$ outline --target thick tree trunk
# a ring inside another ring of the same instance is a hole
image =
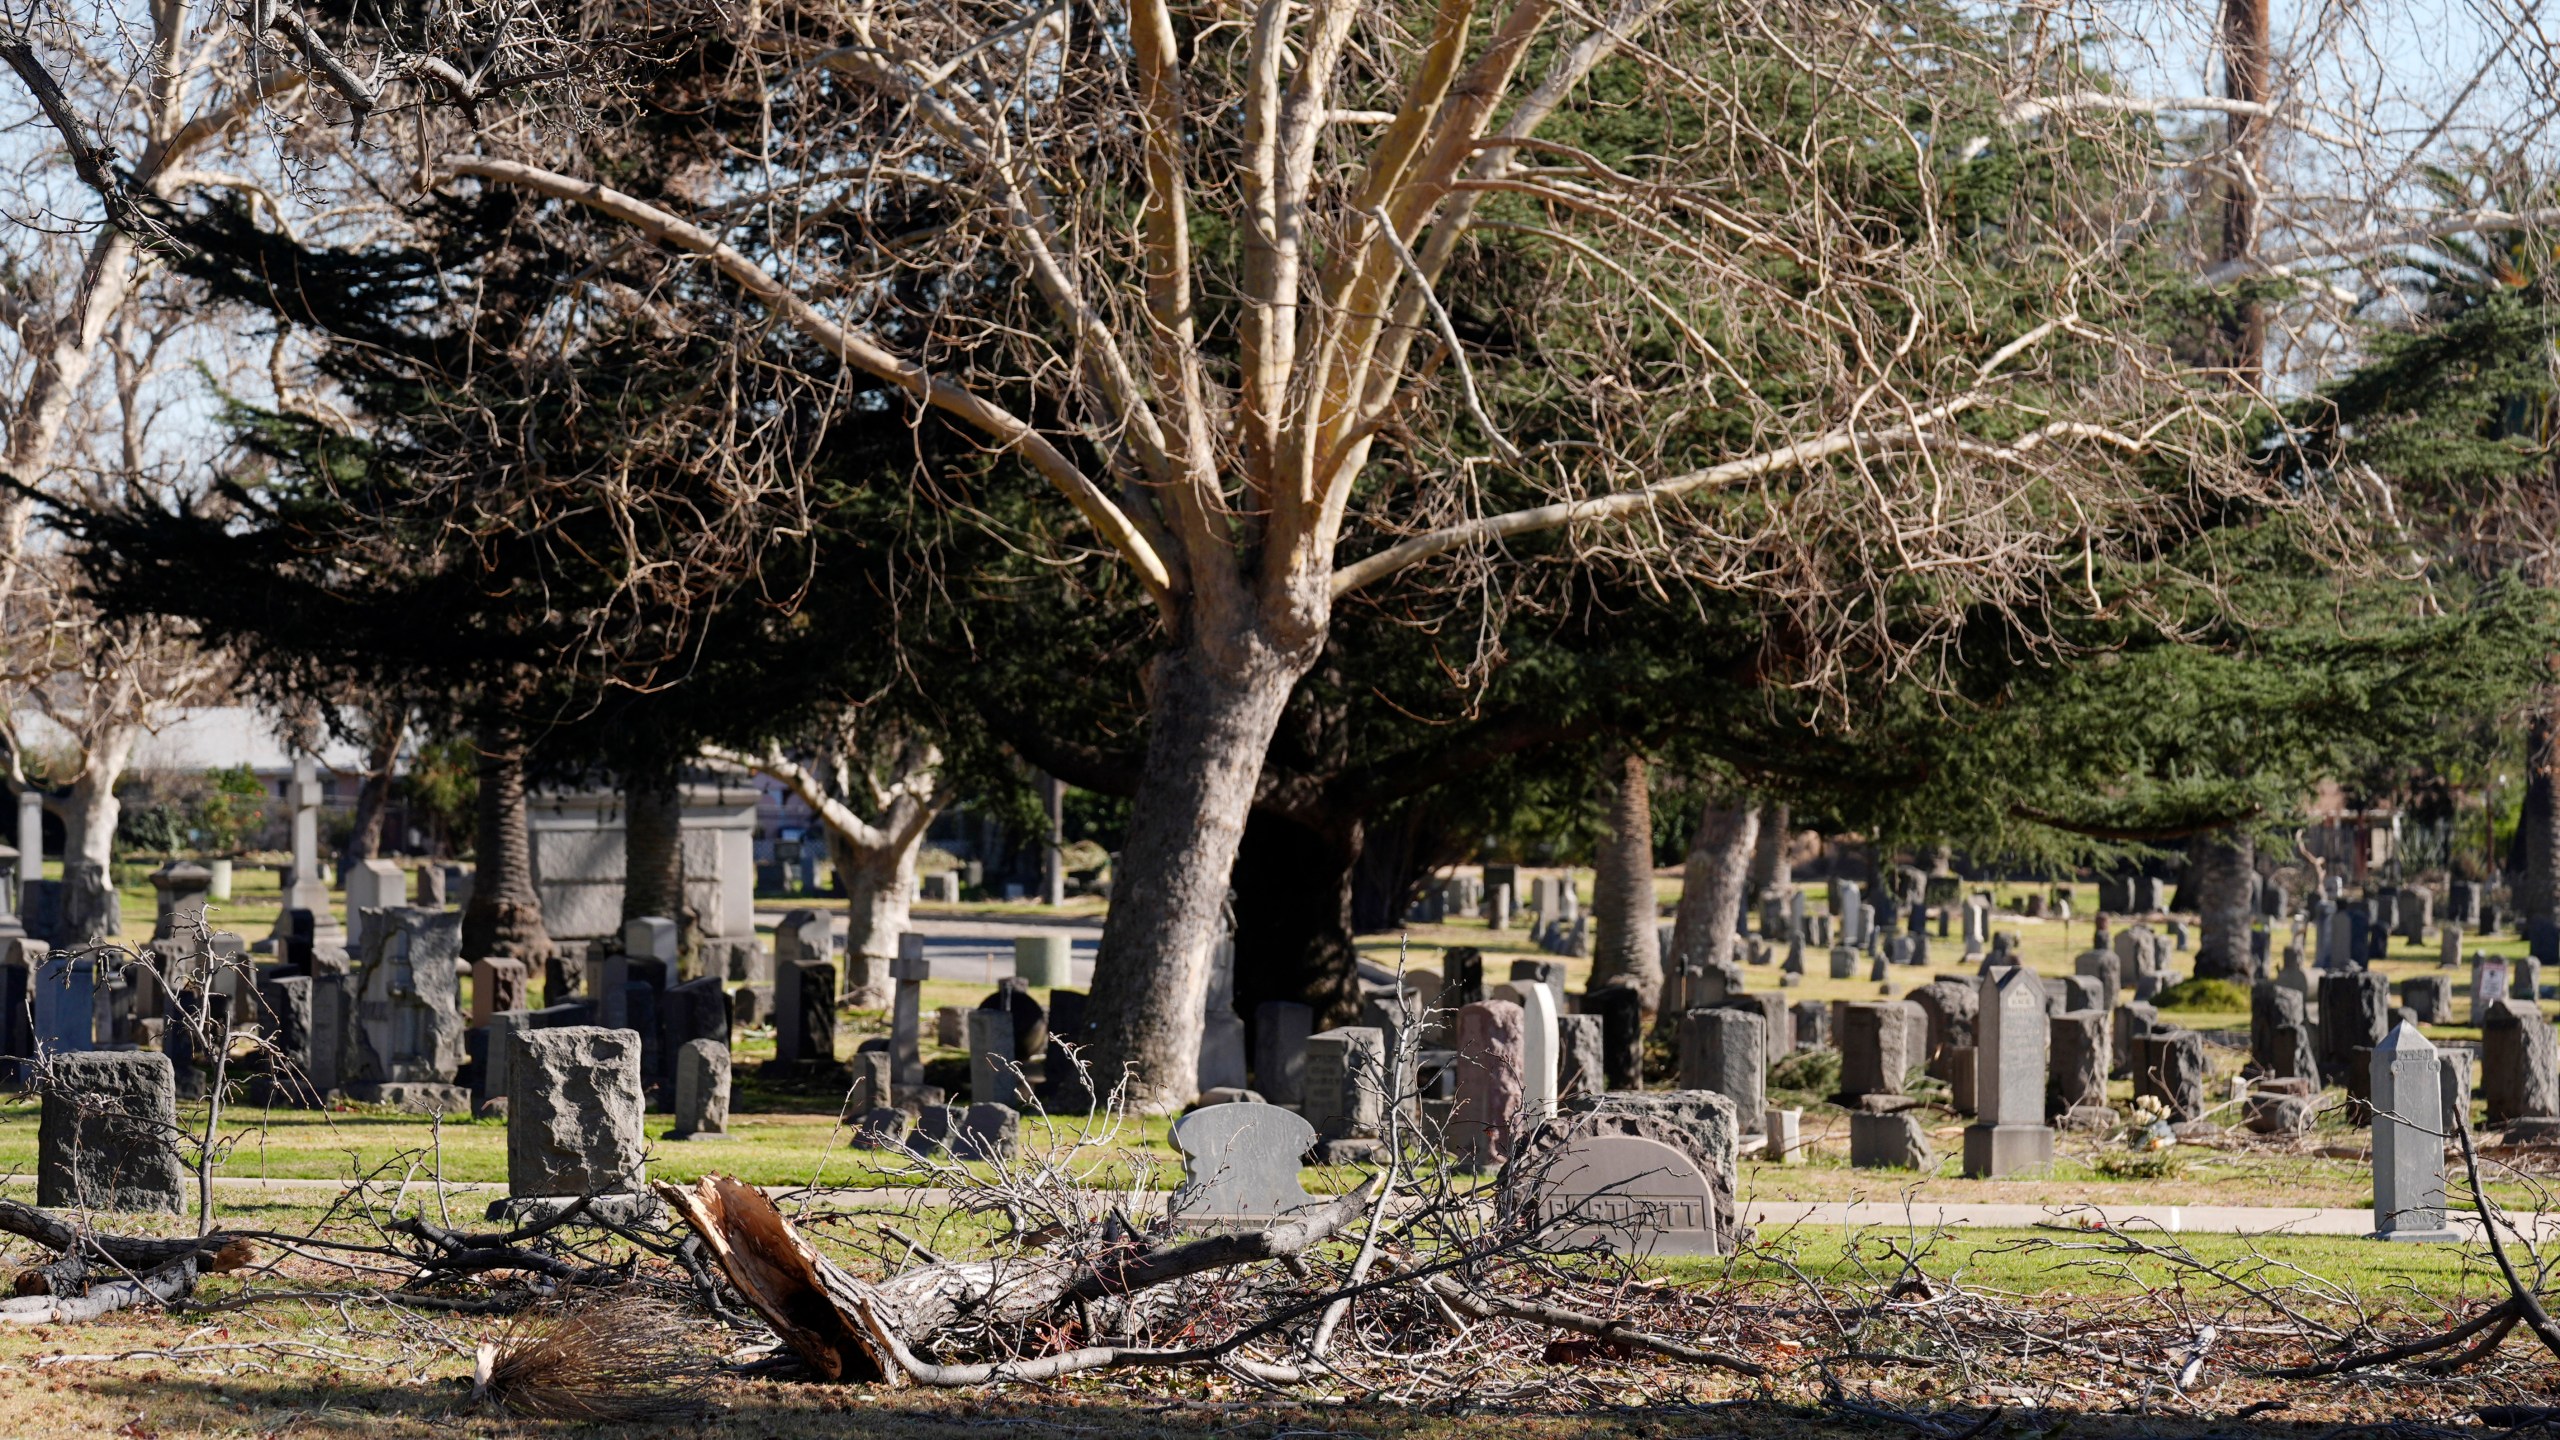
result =
[[[1608,825],[1596,855],[1593,907],[1593,987],[1619,981],[1633,984],[1643,997],[1645,1013],[1653,1014],[1659,1005],[1665,981],[1657,931],[1658,911],[1652,864],[1652,826],[1646,762],[1641,754],[1629,751],[1611,761],[1612,797]]]
[[[139,734],[134,727],[115,726],[90,740],[64,806],[66,827],[61,897],[61,943],[92,944],[116,939],[121,927],[120,904],[113,877],[113,858],[121,806],[115,794]]]
[[[2520,819],[2523,865],[2516,883],[2516,904],[2526,919],[2560,919],[2560,804],[2555,804],[2555,774],[2560,774],[2560,721],[2555,721],[2554,708],[2560,705],[2560,691],[2544,693],[2534,711],[2528,732],[2528,782]]]
[[[367,755],[367,769],[359,789],[351,832],[340,854],[339,871],[342,878],[360,863],[380,855],[393,771],[405,726],[393,720],[376,725],[375,742]]]
[[[675,770],[631,777],[625,781],[625,871],[621,919],[652,917],[675,920],[689,938],[693,926],[685,911],[681,823],[683,799]]]
[[[1294,657],[1251,637],[1234,637],[1215,649],[1200,641],[1161,656],[1154,664],[1147,752],[1097,960],[1089,1013],[1093,1016],[1092,1066],[1097,1088],[1107,1093],[1125,1077],[1127,1101],[1138,1114],[1173,1113],[1194,1097],[1210,954],[1260,769],[1286,699],[1321,647],[1319,638]]]
[[[859,1008],[887,1008],[895,998],[890,968],[902,936],[909,926],[919,858],[927,826],[916,824],[902,828],[892,825],[888,827],[893,842],[879,847],[856,847],[839,832],[829,831],[831,858],[848,897],[848,925],[846,1003]]]
[[[1683,890],[1675,921],[1672,954],[1665,966],[1666,1017],[1686,1005],[1689,975],[1732,963],[1736,922],[1740,914],[1760,830],[1760,811],[1745,800],[1728,804],[1711,799],[1704,804],[1684,861]]]
[[[2257,979],[2250,941],[2250,894],[2254,865],[2254,844],[2248,835],[2235,829],[2198,837],[2191,869],[2202,932],[2194,969],[2196,978],[2221,978],[2247,981]]]
[[[470,902],[463,919],[462,959],[473,960],[506,954],[538,967],[551,958],[554,947],[544,928],[540,900],[533,882],[522,753],[515,735],[504,726],[483,726],[477,738],[479,749],[475,874]]]
[[[1319,1029],[1356,1022],[1359,1006],[1352,908],[1354,873],[1361,855],[1365,828],[1358,819],[1320,831],[1261,809],[1247,817],[1232,877],[1235,906],[1235,989],[1237,1009],[1249,1022],[1256,1006],[1273,1000],[1305,1004],[1317,1011]]]
[[[1746,898],[1752,900],[1791,888],[1792,877],[1787,855],[1790,836],[1790,808],[1785,802],[1767,801],[1760,806],[1756,819],[1756,839],[1751,858]]]

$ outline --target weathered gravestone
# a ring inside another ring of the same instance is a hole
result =
[[[484,1026],[494,1014],[528,1008],[529,976],[524,962],[510,957],[492,956],[474,962],[472,966],[472,1000],[470,1026]]]
[[[1714,1188],[1697,1164],[1679,1149],[1660,1140],[1621,1134],[1576,1134],[1543,1159],[1534,1184],[1544,1246],[1554,1250],[1587,1250],[1598,1246],[1626,1256],[1714,1255],[1726,1250],[1719,1240]]]
[[[2474,960],[2471,969],[2470,1020],[2476,1026],[2485,1024],[2489,1012],[2509,996],[2511,966],[2505,957],[2482,956]]]
[[[465,1057],[464,1020],[460,1010],[460,912],[383,911],[367,937],[373,942],[355,979],[356,1023],[339,1079],[358,1098],[417,1108],[433,1104],[448,1113],[467,1113],[469,1093],[452,1085]]]
[[[1023,1089],[1015,1051],[1016,1028],[1012,1017],[1007,1011],[982,1007],[968,1012],[966,1019],[972,1101],[978,1103],[1015,1104],[1021,1100]]]
[[[2349,1076],[2358,1063],[2356,1051],[2369,1051],[2389,1029],[2390,989],[2387,976],[2362,970],[2321,976],[2319,993],[2321,1062],[2324,1077],[2334,1082]]]
[[[521,1199],[645,1194],[641,1043],[634,1032],[591,1025],[529,1031],[516,1036],[509,1069],[508,1178],[510,1197]]]
[[[1738,1172],[1742,1123],[1727,1097],[1705,1090],[1672,1090],[1598,1095],[1569,1101],[1565,1107],[1566,1133],[1627,1134],[1665,1142],[1687,1156],[1714,1187],[1718,1242],[1728,1252],[1750,1232],[1739,1221],[1735,1205],[1734,1178]]]
[[[1320,1164],[1348,1163],[1368,1158],[1376,1152],[1384,1121],[1386,1103],[1388,1044],[1385,1032],[1373,1027],[1342,1027],[1309,1037],[1306,1053],[1302,1112],[1317,1134]]]
[[[1255,1013],[1254,1079],[1258,1090],[1274,1105],[1297,1106],[1303,1102],[1307,1043],[1313,1032],[1314,1010],[1304,1004],[1274,1001],[1257,1006]]]
[[[1021,1129],[1021,1113],[1011,1105],[977,1101],[957,1116],[957,1128],[948,1139],[948,1147],[954,1158],[999,1163],[1009,1161],[1018,1149]]]
[[[1524,1018],[1518,1005],[1502,1001],[1483,1001],[1462,1007],[1457,1013],[1456,1103],[1449,1126],[1448,1147],[1466,1166],[1491,1169],[1508,1156],[1521,1122]]]
[[[2452,1243],[2460,1238],[2446,1223],[2444,1147],[2449,1129],[2443,1114],[2444,1080],[2437,1050],[2414,1025],[2398,1024],[2372,1051],[2370,1085],[2373,1121],[2374,1208],[2377,1239]]]
[[[831,1066],[836,1062],[835,1002],[836,973],[831,960],[785,962],[778,958],[776,968],[776,1064],[784,1067]]]
[[[1679,1084],[1682,1089],[1711,1091],[1731,1099],[1737,1116],[1759,1118],[1765,1110],[1765,1027],[1760,1014],[1736,1009],[1694,1010],[1682,1017],[1679,1033]]]
[[[48,1060],[39,1083],[42,1100],[38,1129],[37,1202],[44,1207],[181,1213],[185,1207],[186,1177],[177,1149],[176,1076],[167,1055],[129,1051],[57,1054]]]
[[[1318,1139],[1315,1129],[1297,1114],[1270,1104],[1234,1103],[1193,1110],[1172,1126],[1171,1139],[1184,1158],[1185,1180],[1167,1207],[1177,1216],[1233,1218],[1279,1217],[1318,1203],[1301,1189],[1298,1177],[1303,1158]]]
[[[1964,1133],[1964,1174],[1976,1178],[1999,1178],[2052,1163],[2054,1132],[2044,1124],[2050,1028],[2040,977],[2021,966],[1982,977],[1974,1026],[1976,1075],[1974,1097],[1978,1121]]]
[[[847,1111],[858,1114],[875,1108],[894,1107],[897,1098],[892,1052],[884,1047],[875,1047],[875,1042],[867,1041],[856,1051],[851,1063],[852,1081],[847,1093]]]
[[[2136,1097],[2151,1096],[2161,1101],[2171,1123],[2187,1123],[2201,1118],[2205,1108],[2206,1059],[2202,1036],[2188,1030],[2153,1030],[2136,1040],[2134,1091]]]
[[[2452,988],[2450,977],[2438,974],[2414,976],[2401,981],[2399,985],[2401,1004],[2422,1024],[2450,1024],[2453,1018]]]
[[[2080,955],[2075,962],[2075,974],[2095,980],[2100,996],[2099,1009],[2110,1009],[2115,1005],[2118,993],[2123,987],[2122,966],[2118,956],[2112,950],[2094,949]]]
[[[1870,1095],[1903,1095],[1908,1073],[1924,1057],[1925,1017],[1909,1002],[1851,1003],[1839,1009],[1843,1096],[1852,1101]]]
[[[1978,1000],[1974,986],[1959,980],[1937,980],[1908,992],[1904,999],[1919,1009],[1927,1023],[1922,1062],[1932,1077],[1952,1083],[1957,1077],[1949,1051],[1974,1048]],[[2016,969],[2014,965],[1999,968]]]
[[[1558,1072],[1557,1091],[1560,1103],[1563,1096],[1603,1092],[1607,1088],[1603,1036],[1603,1022],[1599,1016],[1586,1014],[1568,1014],[1559,1017]]]
[[[731,1059],[728,1045],[712,1039],[691,1039],[676,1049],[675,1122],[670,1138],[726,1135],[731,1085]]]
[[[2490,1011],[2482,1026],[2481,1087],[2486,1123],[2495,1127],[2517,1120],[2560,1116],[2560,1038],[2536,1008],[2503,1002]]]
[[[2046,1115],[2062,1119],[2072,1128],[2095,1121],[2094,1114],[2085,1114],[2074,1120],[2073,1113],[2107,1109],[2106,1081],[2110,1067],[2108,1019],[2103,1010],[2072,1010],[2048,1018],[2048,1070],[2045,1098]]]
[[[1936,1160],[1918,1117],[1906,1112],[1880,1113],[1854,1110],[1850,1116],[1851,1165],[1861,1169],[1908,1169],[1926,1172],[1935,1169]]]
[[[486,1024],[466,1032],[466,1051],[472,1059],[467,1068],[472,1080],[472,1097],[476,1113],[500,1113],[506,1108],[511,1091],[511,1072],[515,1038],[535,1028],[533,1012],[520,1010],[495,1013]]]
[[[1819,1000],[1802,1000],[1789,1005],[1790,1027],[1796,1050],[1827,1048],[1831,1041],[1829,1026],[1830,1008]]]
[[[1772,1065],[1796,1049],[1794,1010],[1781,992],[1775,991],[1742,992],[1729,997],[1716,1008],[1734,1009],[1759,1015],[1763,1022],[1764,1060]]]
[[[921,1033],[921,985],[930,978],[931,968],[919,934],[901,934],[898,954],[889,967],[894,986],[891,1037],[893,1085],[910,1087],[922,1084]]]

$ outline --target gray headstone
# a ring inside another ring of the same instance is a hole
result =
[[[2335,1080],[2349,1075],[2356,1064],[2355,1051],[2372,1049],[2387,1032],[2391,993],[2387,977],[2367,970],[2322,975],[2319,986],[2321,1060],[2324,1076]]]
[[[876,1108],[893,1106],[896,1102],[896,1085],[892,1052],[884,1048],[870,1048],[866,1041],[866,1047],[857,1050],[852,1060],[853,1080],[848,1092],[847,1110],[858,1114]]]
[[[1174,1123],[1170,1138],[1184,1157],[1185,1181],[1168,1206],[1175,1214],[1245,1217],[1281,1216],[1317,1203],[1302,1190],[1297,1177],[1304,1157],[1317,1138],[1316,1130],[1296,1114],[1270,1104],[1232,1103],[1194,1110]]]
[[[38,1204],[46,1207],[181,1213],[185,1207],[186,1177],[177,1148],[176,1075],[167,1055],[144,1051],[63,1053],[48,1060],[40,1080],[42,1103],[38,1133]]]
[[[1829,1024],[1829,1006],[1818,1000],[1795,1001],[1789,1008],[1792,1016],[1795,1044],[1798,1049],[1822,1048],[1830,1045]]]
[[[2160,1098],[2172,1123],[2184,1123],[2201,1118],[2205,1108],[2206,1060],[2202,1036],[2187,1030],[2156,1030],[2139,1037],[2136,1045],[2134,1087],[2136,1098],[2147,1095]]]
[[[1927,1172],[1935,1168],[1935,1158],[1918,1117],[1905,1112],[1883,1113],[1853,1111],[1850,1115],[1851,1166],[1862,1169],[1908,1169]]]
[[[471,967],[472,985],[471,1026],[485,1025],[491,1015],[529,1007],[529,971],[522,961],[510,957],[492,956],[475,961]]]
[[[557,1197],[645,1190],[641,1044],[634,1032],[593,1026],[532,1030],[516,1036],[510,1063],[508,1134],[508,1178],[510,1194],[517,1197]]]
[[[1842,1093],[1852,1099],[1873,1094],[1902,1095],[1909,1070],[1922,1062],[1926,1018],[1909,1002],[1851,1003],[1841,1008],[1839,1049],[1842,1055]]]
[[[2160,1024],[2157,1008],[2145,1002],[2122,1002],[2112,1012],[2111,1057],[2117,1076],[2130,1078],[2138,1056],[2138,1040]]]
[[[674,1134],[726,1134],[731,1082],[731,1059],[728,1045],[712,1039],[692,1039],[676,1049]]]
[[[2442,1111],[2443,1082],[2437,1049],[2412,1025],[2402,1023],[2389,1032],[2371,1054],[2371,1080],[2376,1233],[2381,1239],[2450,1242],[2460,1238],[2446,1224],[2444,1147],[2448,1130]]]
[[[832,1064],[836,1058],[835,1001],[837,976],[832,960],[804,960],[787,963],[776,959],[776,1061],[785,1064]]]
[[[2495,1126],[2519,1119],[2560,1116],[2560,1040],[2549,1021],[2535,1008],[2505,1002],[2493,1008],[2482,1026],[2481,1087],[2486,1123]]]
[[[2108,1017],[2102,1010],[2072,1010],[2048,1019],[2049,1066],[2045,1102],[2047,1116],[2058,1116],[2079,1107],[2101,1107],[2107,1104],[2106,1081],[2111,1068]]]
[[[1305,1056],[1303,1113],[1318,1134],[1328,1139],[1373,1138],[1380,1134],[1385,1105],[1387,1043],[1384,1031],[1369,1027],[1342,1027],[1309,1037]]]
[[[958,1118],[958,1128],[948,1141],[948,1147],[955,1158],[1000,1163],[1009,1161],[1018,1149],[1021,1126],[1020,1111],[1003,1103],[978,1102],[970,1105]]]
[[[921,986],[931,975],[931,967],[919,934],[901,934],[899,953],[891,962],[890,972],[894,987],[892,1003],[891,1054],[893,1080],[896,1085],[911,1086],[922,1084],[921,1033]]]
[[[1598,1093],[1607,1090],[1603,1018],[1589,1014],[1568,1014],[1559,1017],[1559,1095]]]
[[[903,1110],[882,1106],[864,1111],[856,1120],[852,1142],[854,1148],[881,1150],[905,1149],[910,1119]]]
[[[660,997],[658,1021],[660,1033],[659,1054],[670,1057],[678,1055],[685,1046],[696,1041],[714,1042],[727,1051],[731,1038],[730,1002],[724,982],[714,975],[668,987]]]
[[[2053,1133],[2044,1123],[2051,1021],[2046,1010],[2043,985],[2036,973],[2021,966],[1999,971],[1980,979],[1975,1021],[1975,1103],[1979,1121],[1965,1133],[1965,1174],[1976,1178],[2004,1176],[2052,1162]]]
[[[1255,1086],[1273,1105],[1298,1106],[1304,1098],[1304,1078],[1308,1040],[1313,1032],[1314,1010],[1306,1005],[1289,1002],[1266,1002],[1255,1009]]]
[[[1581,1003],[1585,1013],[1598,1016],[1602,1024],[1603,1064],[1608,1091],[1634,1090],[1640,1085],[1643,1036],[1641,993],[1630,986],[1602,986],[1586,992]]]
[[[2422,1024],[2451,1024],[2453,1007],[2451,977],[2439,974],[2413,976],[2400,982],[2399,991],[2402,1005]]]
[[[967,1012],[966,1021],[971,1083],[971,1099],[977,1103],[1012,1104],[1020,1098],[1021,1082],[1015,1051],[1015,1028],[1012,1016],[1007,1011],[981,1008]]]
[[[1542,1159],[1535,1178],[1537,1209],[1545,1245],[1553,1250],[1579,1250],[1604,1245],[1613,1253],[1632,1257],[1721,1254],[1714,1189],[1706,1174],[1679,1148],[1659,1140],[1623,1134],[1579,1134]]]
[[[1757,1119],[1765,1109],[1766,1029],[1760,1014],[1734,1009],[1693,1010],[1682,1017],[1679,1034],[1680,1088],[1712,1091],[1732,1100],[1737,1115]]]
[[[2511,967],[2506,957],[2481,956],[2474,958],[2471,969],[2471,1024],[2485,1025],[2489,1011],[2509,995],[2511,982]]]

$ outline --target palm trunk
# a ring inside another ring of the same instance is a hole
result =
[[[649,917],[672,919],[689,935],[692,928],[685,911],[681,826],[683,801],[674,770],[625,779],[625,867],[622,920]]]
[[[514,732],[502,725],[484,724],[479,733],[476,865],[471,898],[464,917],[462,955],[466,961],[506,954],[538,967],[551,958],[554,947],[545,930],[531,863],[522,752]]]
[[[1710,798],[1702,808],[1684,864],[1682,895],[1676,918],[1665,994],[1672,1003],[1664,1012],[1666,1019],[1687,1004],[1689,976],[1732,963],[1736,928],[1760,834],[1761,812],[1746,801],[1728,804]]]
[[[1593,906],[1593,964],[1590,983],[1595,987],[1615,982],[1632,984],[1643,996],[1643,1011],[1653,1015],[1660,1003],[1665,981],[1657,931],[1658,906],[1653,878],[1652,837],[1648,773],[1643,755],[1630,749],[1611,763],[1613,790],[1608,827],[1596,855]]]
[[[90,740],[66,803],[65,859],[60,896],[60,944],[77,945],[114,941],[121,930],[120,904],[113,877],[113,858],[121,805],[115,794],[139,733],[133,727],[115,726]]]
[[[900,831],[891,827],[892,844],[875,848],[855,847],[840,834],[830,831],[831,860],[848,896],[848,923],[846,1003],[857,1008],[887,1008],[895,997],[890,968],[902,936],[909,926],[919,858],[927,826],[919,823]]]
[[[1092,1024],[1091,1064],[1099,1091],[1126,1083],[1125,1101],[1136,1114],[1173,1113],[1194,1096],[1210,959],[1245,823],[1266,751],[1292,688],[1319,652],[1321,636],[1300,655],[1285,654],[1253,637],[1235,637],[1215,656],[1199,640],[1154,662],[1147,753],[1100,946],[1089,1005]]]
[[[2254,979],[2255,964],[2250,943],[2250,884],[2254,870],[2254,844],[2248,835],[2236,829],[2199,837],[2192,871],[2202,931],[2194,971],[2197,978]]]

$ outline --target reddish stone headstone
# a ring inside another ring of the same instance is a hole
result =
[[[1520,1005],[1507,1001],[1481,1001],[1461,1007],[1457,1014],[1456,1102],[1448,1138],[1451,1151],[1477,1169],[1499,1165],[1509,1154],[1521,1121],[1524,1081],[1525,1019]]]

